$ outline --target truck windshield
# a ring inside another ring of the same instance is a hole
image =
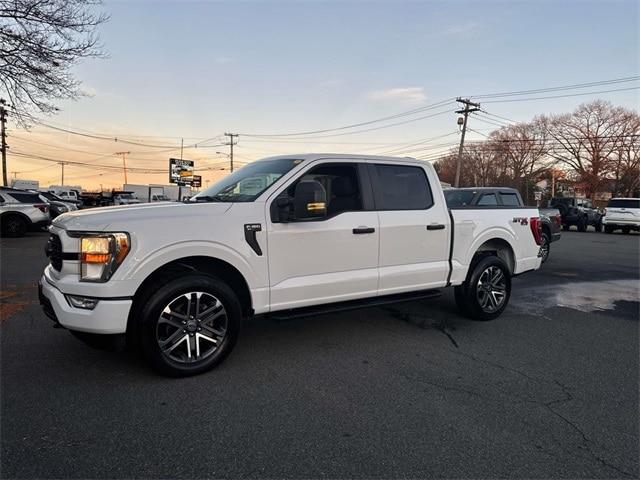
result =
[[[250,202],[254,200],[277,180],[301,162],[300,160],[292,159],[276,159],[255,162],[244,167],[217,182],[190,199],[193,202],[213,201],[218,202]]]

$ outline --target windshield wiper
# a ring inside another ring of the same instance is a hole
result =
[[[201,196],[193,197],[191,201],[200,202],[227,202],[229,201],[228,197],[218,194],[211,196]]]

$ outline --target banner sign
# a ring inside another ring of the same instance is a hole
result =
[[[199,175],[193,175],[191,185],[194,188],[200,188],[202,184],[202,177]]]
[[[193,180],[194,161],[190,160],[185,160],[170,158],[169,169],[169,179],[170,183],[175,183],[179,185],[191,185]]]

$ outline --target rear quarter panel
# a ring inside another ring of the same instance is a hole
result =
[[[513,253],[512,274],[519,274],[529,270],[536,269],[540,267],[539,247],[536,243],[529,224],[529,218],[539,216],[538,210],[534,208],[518,208],[510,209],[500,208],[486,209],[467,208],[451,209],[454,226],[453,230],[454,234],[453,243],[451,284],[456,285],[464,282],[473,257],[483,244],[494,239],[501,239],[510,246]]]

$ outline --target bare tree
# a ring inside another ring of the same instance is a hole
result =
[[[613,189],[612,193],[614,197],[619,195],[630,196],[635,196],[640,188],[640,116],[635,112],[628,112],[625,119],[623,120],[626,128],[625,133],[622,137],[619,148],[615,154],[612,163],[613,185]]]
[[[582,105],[573,113],[550,117],[548,132],[553,141],[553,148],[549,150],[551,156],[572,170],[583,185],[586,193],[589,198],[602,188],[613,169],[613,162],[616,155],[620,150],[628,134],[629,129],[628,120],[632,112],[621,107],[615,107],[609,102],[598,100],[591,103]]]
[[[95,7],[100,4],[100,0],[0,0],[0,95],[8,97],[22,121],[30,111],[51,112],[57,110],[53,102],[57,100],[77,98],[81,94],[79,81],[74,78],[71,69],[80,59],[103,56],[96,33],[97,26],[108,20],[107,14],[94,12]]]

